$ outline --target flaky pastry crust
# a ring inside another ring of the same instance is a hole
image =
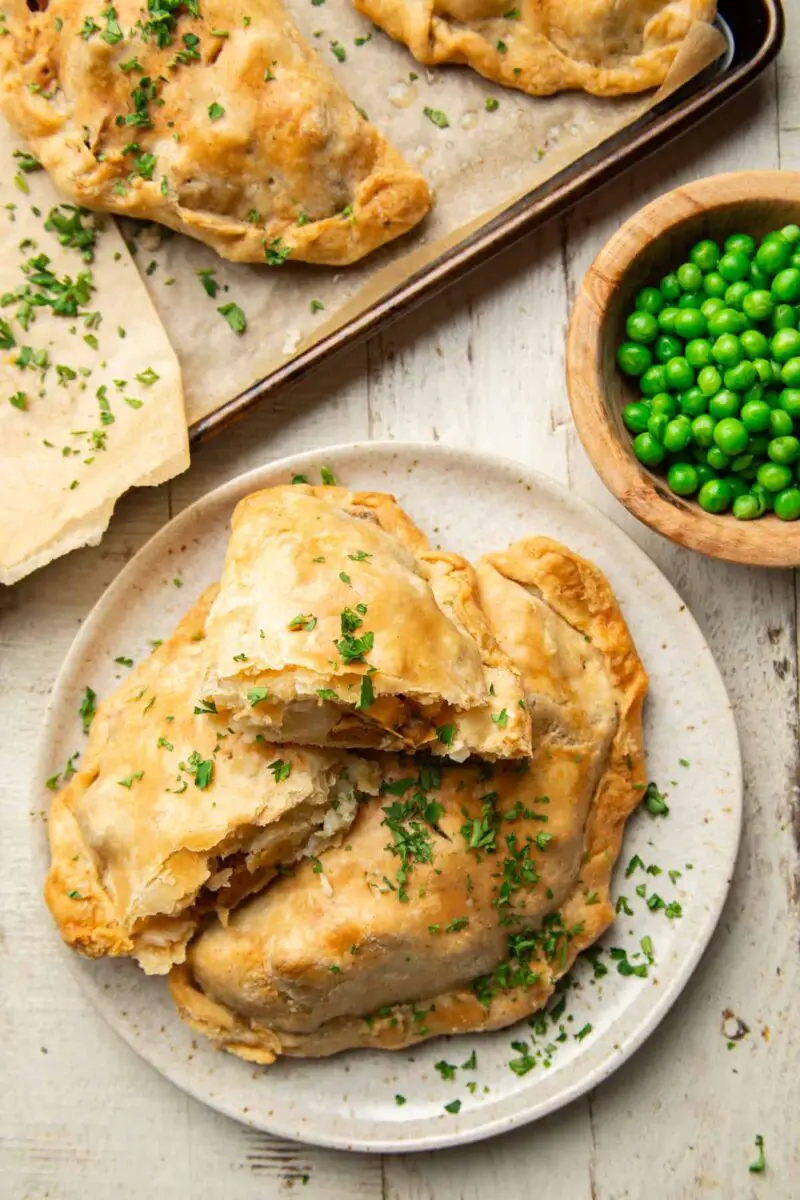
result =
[[[316,1057],[355,1047],[397,1049],[437,1035],[484,1031],[509,1025],[541,1008],[576,957],[611,925],[610,882],[626,821],[641,797],[645,779],[641,716],[647,678],[608,582],[594,566],[549,539],[531,538],[477,563],[483,608],[502,645],[518,661],[534,710],[535,747],[529,763],[496,765],[488,778],[485,768],[444,765],[440,781],[417,762],[384,765],[385,795],[364,805],[344,847],[322,852],[317,871],[306,865],[242,907],[226,929],[214,922],[190,947],[187,962],[171,973],[171,992],[183,1019],[224,1049],[254,1062],[269,1063],[279,1056]],[[402,846],[422,829],[429,853],[418,843],[402,885],[398,872]]]
[[[415,226],[430,209],[430,196],[424,180],[357,109],[291,23],[279,0],[207,0],[158,21],[139,0],[117,0],[111,8],[90,0],[52,0],[33,14],[24,0],[10,0],[4,7],[4,37],[0,38],[0,103],[7,119],[28,142],[64,195],[87,208],[158,222],[200,240],[231,261],[279,265],[286,259],[330,265],[349,264]]]
[[[616,96],[660,86],[694,21],[712,21],[716,13],[716,0],[520,0],[515,5],[506,0],[354,0],[355,6],[396,40],[404,42],[419,61],[426,64],[466,63],[487,78],[534,95],[545,95],[578,88],[599,96]]]

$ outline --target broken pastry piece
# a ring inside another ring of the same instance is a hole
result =
[[[615,96],[659,87],[694,22],[713,20],[716,14],[716,0],[520,0],[515,5],[506,0],[354,0],[355,7],[397,41],[405,43],[417,60],[425,64],[466,63],[487,78],[534,95],[545,95],[579,88],[599,96]]]
[[[112,7],[95,0],[49,0],[32,13],[24,0],[10,0],[4,7],[4,37],[0,38],[0,103],[6,116],[66,196],[84,207],[159,222],[208,244],[227,260],[279,265],[287,259],[331,265],[349,264],[415,226],[431,207],[427,185],[355,106],[291,23],[279,0],[197,0],[159,5],[120,0]]]
[[[350,826],[362,798],[376,793],[379,780],[374,765],[345,753],[285,746],[280,751],[231,731],[212,706],[200,700],[204,621],[213,596],[212,588],[182,621],[173,636],[132,672],[128,680],[97,709],[80,769],[54,800],[48,820],[52,862],[44,894],[65,941],[88,956],[134,956],[148,973],[162,973],[181,960],[202,912],[215,911],[223,918],[244,897],[264,886],[283,865],[316,853]]]
[[[475,573],[463,558],[435,551],[390,495],[300,484],[270,488],[247,497],[236,508],[218,596],[212,607],[207,626],[207,672],[204,691],[235,728],[249,730],[273,742],[393,750],[423,749],[462,760],[472,753],[493,758],[526,756],[530,751],[530,721],[518,672],[490,632],[478,603]]]
[[[315,1058],[354,1047],[397,1049],[434,1036],[501,1028],[529,1015],[544,1004],[579,952],[597,939],[614,919],[608,889],[626,823],[645,786],[641,712],[648,680],[607,582],[593,566],[548,539],[531,539],[481,561],[478,570],[488,618],[509,651],[520,653],[525,689],[531,700],[542,698],[533,754],[527,762],[476,766],[401,760],[384,771],[383,795],[362,805],[344,849],[324,850],[314,868],[306,863],[239,908],[226,928],[214,919],[190,946],[186,962],[171,973],[171,992],[183,1019],[222,1048],[254,1062],[269,1063],[281,1055]]]

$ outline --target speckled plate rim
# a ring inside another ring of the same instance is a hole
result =
[[[712,889],[703,893],[702,913],[695,917],[678,959],[650,994],[652,998],[628,1029],[582,1045],[571,1075],[561,1088],[543,1098],[536,1095],[540,1074],[531,1079],[531,1086],[510,1096],[510,1110],[492,1117],[475,1108],[470,1120],[465,1109],[450,1126],[427,1133],[423,1127],[431,1122],[417,1119],[400,1136],[383,1133],[357,1135],[333,1113],[328,1129],[272,1114],[267,1121],[210,1088],[204,1078],[162,1060],[158,1043],[142,1044],[86,968],[98,967],[67,950],[53,931],[53,937],[93,1005],[131,1048],[180,1089],[224,1115],[274,1135],[325,1147],[364,1152],[413,1152],[448,1147],[492,1137],[541,1118],[565,1106],[602,1082],[633,1055],[666,1015],[689,980],[715,930],[729,890],[738,851],[742,818],[742,772],[737,729],[725,687],[703,635],[670,584],[646,554],[605,515],[554,481],[514,461],[494,455],[431,444],[383,441],[335,445],[275,460],[220,485],[177,515],[138,551],[97,602],[75,638],[53,686],[34,767],[31,808],[40,811],[52,794],[43,792],[42,782],[52,771],[51,735],[66,700],[74,701],[74,683],[98,630],[130,591],[142,571],[168,547],[194,533],[206,510],[226,503],[230,509],[249,491],[289,480],[292,475],[314,470],[322,463],[335,463],[346,485],[348,468],[380,471],[380,461],[387,456],[395,460],[398,478],[393,488],[389,471],[371,487],[399,491],[406,476],[420,461],[444,472],[450,466],[490,472],[522,486],[532,496],[538,492],[601,531],[614,560],[655,580],[682,614],[683,626],[698,643],[709,710],[718,726],[713,742],[725,747],[729,805],[722,846],[715,841],[716,862]],[[37,886],[42,884],[47,866],[46,839],[34,825],[32,854]],[[531,533],[536,530],[535,507],[531,515]],[[614,571],[603,565],[614,585]],[[477,1041],[495,1035],[476,1034]],[[342,1055],[322,1062],[335,1064]],[[116,968],[133,965],[115,962]]]

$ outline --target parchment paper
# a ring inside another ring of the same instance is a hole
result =
[[[465,67],[426,68],[353,9],[348,0],[285,0],[293,19],[343,85],[352,99],[426,177],[435,192],[435,208],[420,228],[357,265],[335,271],[288,262],[279,268],[232,265],[197,243],[154,226],[127,225],[126,232],[138,266],[181,361],[189,424],[213,411],[354,316],[498,212],[646,112],[655,103],[719,57],[727,46],[722,34],[705,24],[694,27],[660,92],[610,101],[573,93],[538,99],[493,84]],[[240,336],[230,329],[216,307],[233,300],[244,310],[249,328]],[[207,295],[196,272],[211,269],[221,289],[215,299]],[[426,107],[445,113],[450,127],[440,129],[423,114]],[[333,41],[345,49],[346,60],[340,63],[330,47]],[[497,110],[486,110],[485,99],[497,99]],[[355,38],[370,40],[357,47]]]

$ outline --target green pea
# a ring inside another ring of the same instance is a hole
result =
[[[671,419],[664,414],[651,414],[647,424],[647,432],[660,443],[662,440],[664,430]]]
[[[679,308],[674,323],[674,331],[678,336],[687,340],[703,337],[707,331],[707,320],[700,309],[694,308]]]
[[[769,290],[771,283],[771,276],[760,268],[755,262],[751,262],[750,272],[748,278],[754,288],[764,290]]]
[[[665,300],[661,293],[658,289],[651,287],[644,287],[637,295],[634,304],[635,309],[656,316],[664,306]]]
[[[731,471],[740,474],[744,475],[745,472],[749,472],[753,465],[754,459],[752,454],[744,453],[734,457],[731,462]],[[753,478],[755,478],[756,468],[754,468],[751,473]]]
[[[782,303],[777,305],[773,313],[772,320],[772,327],[776,331],[786,328],[795,328],[797,325],[797,315],[792,305]]]
[[[761,401],[763,398],[763,387],[759,380],[750,388],[740,395],[740,400],[742,405],[752,401]],[[755,367],[755,363],[752,365]]]
[[[723,471],[729,468],[731,460],[730,456],[726,455],[718,446],[714,445],[707,452],[706,457],[707,465],[711,467],[716,471]]]
[[[703,394],[710,397],[716,394],[722,387],[722,377],[718,369],[713,364],[702,368],[699,372],[697,378],[697,385]]]
[[[776,495],[774,501],[774,513],[780,519],[786,521],[794,521],[800,518],[800,488],[794,487],[788,487]]]
[[[717,297],[712,297],[702,303],[699,311],[706,317],[707,321],[716,313],[723,310],[726,306],[723,300]]]
[[[793,244],[800,240],[800,225],[793,223],[783,227],[780,231],[781,235],[791,244]]]
[[[793,419],[800,419],[800,389],[794,388],[784,388],[779,395],[778,402],[781,408]]]
[[[736,233],[729,236],[724,243],[724,248],[726,252],[739,252],[743,254],[748,258],[752,258],[756,250],[756,243],[754,238],[748,234],[740,233]]]
[[[728,306],[708,318],[708,336],[715,337],[728,334],[739,334],[745,328],[745,319],[742,313]]]
[[[628,430],[635,434],[643,432],[647,429],[648,422],[651,414],[647,405],[641,402],[633,402],[625,405],[623,412],[623,420],[625,425]]]
[[[716,475],[712,468],[705,463],[697,463],[696,468],[699,482],[701,486],[705,483],[716,478]]]
[[[743,296],[741,307],[745,315],[753,321],[764,321],[770,318],[775,308],[775,302],[771,293],[765,289],[753,289]]]
[[[757,474],[757,482],[769,492],[776,493],[788,488],[792,482],[792,472],[789,466],[772,462],[765,462],[759,468]]]
[[[668,470],[667,479],[670,488],[676,495],[685,496],[694,494],[700,486],[700,481],[696,467],[688,463],[680,462],[672,465]]]
[[[701,448],[710,448],[713,443],[713,436],[716,423],[715,419],[709,414],[701,414],[694,418],[691,425],[692,437],[696,445]]]
[[[783,364],[780,363],[773,359],[770,362],[770,368],[772,376],[772,383],[780,384],[782,380],[782,374]]]
[[[788,265],[792,252],[791,244],[779,233],[774,233],[765,237],[755,256],[755,260],[758,266],[768,274],[774,276]]]
[[[795,436],[790,435],[775,438],[769,442],[767,449],[768,457],[774,462],[786,465],[796,462],[800,453],[800,441]]]
[[[684,450],[689,445],[692,435],[692,426],[688,417],[681,415],[668,422],[663,432],[662,440],[665,450],[671,453],[678,453]]]
[[[650,467],[658,466],[663,461],[665,453],[663,446],[649,432],[641,432],[633,441],[633,450],[638,460],[644,465]]]
[[[713,361],[710,342],[706,339],[702,338],[695,338],[687,343],[684,353],[687,361],[694,369],[701,369],[710,366]]]
[[[763,333],[757,330],[744,330],[740,336],[740,341],[746,357],[752,360],[765,357],[769,351],[770,343]]]
[[[780,271],[772,281],[772,293],[778,301],[791,304],[797,301],[800,296],[800,270],[790,266]]]
[[[748,443],[749,437],[747,429],[741,421],[735,418],[724,418],[717,423],[713,435],[715,444],[727,455],[732,458],[739,454],[743,453]]]
[[[679,310],[700,310],[702,304],[705,300],[704,294],[699,292],[687,292],[682,294],[678,301],[678,306]]]
[[[671,302],[677,301],[681,293],[681,288],[675,273],[671,273],[663,277],[659,285],[659,290],[666,301]]]
[[[670,418],[674,417],[679,412],[679,404],[677,398],[673,395],[666,392],[655,394],[650,400],[649,405],[651,413],[656,414],[656,413],[665,415]]]
[[[781,381],[790,389],[800,388],[800,357],[793,357],[783,364],[781,372]]]
[[[647,344],[655,340],[659,332],[658,322],[654,316],[647,312],[633,311],[626,321],[626,331],[629,339],[637,343]]]
[[[668,384],[665,367],[659,364],[648,367],[641,376],[640,381],[641,390],[645,396],[653,396],[658,393],[668,390]]]
[[[681,355],[683,348],[683,343],[676,337],[666,334],[661,334],[656,340],[653,346],[654,355],[657,362],[665,363],[676,356]]]
[[[669,306],[660,311],[657,318],[660,330],[665,333],[670,333],[674,332],[676,314],[680,311],[677,307]]]
[[[755,458],[763,458],[770,443],[770,438],[764,433],[754,433],[747,445],[747,454],[751,455]]]
[[[770,361],[764,358],[755,358],[752,360],[758,376],[760,384],[765,385],[770,385],[773,381],[773,371]]]
[[[774,502],[772,493],[757,481],[750,486],[750,494],[756,498],[760,507],[760,515],[767,511],[771,511]]]
[[[688,293],[698,292],[702,286],[703,274],[699,267],[691,262],[680,265],[676,272],[677,281],[682,291]]]
[[[790,266],[800,268],[800,254],[796,253],[791,256],[790,262]]]
[[[750,433],[758,433],[763,432],[769,428],[771,407],[761,400],[750,400],[743,404],[740,413],[741,422]]]
[[[744,360],[724,372],[724,384],[727,389],[737,392],[745,392],[754,386],[758,378],[756,370],[751,362]]]
[[[625,342],[618,348],[616,356],[618,366],[623,373],[629,376],[641,376],[652,364],[652,354],[645,346],[630,342]]]
[[[728,283],[737,282],[747,278],[750,268],[750,262],[747,256],[739,250],[727,251],[721,258],[718,267],[719,273]]]
[[[681,412],[689,418],[693,418],[706,412],[708,407],[708,398],[696,385],[681,393],[679,398]]]
[[[723,389],[710,399],[708,403],[708,410],[711,415],[718,420],[738,415],[740,405],[740,397],[733,391]]]
[[[728,509],[733,501],[733,493],[728,483],[722,479],[713,479],[703,483],[698,494],[698,502],[701,508],[710,513],[723,513]]]
[[[684,357],[676,356],[669,360],[665,366],[667,385],[671,390],[682,391],[694,385],[695,381],[695,372]]]
[[[756,497],[748,493],[742,495],[736,496],[733,502],[732,511],[734,517],[739,520],[750,520],[757,519],[761,514],[759,503]]]
[[[726,280],[716,270],[710,272],[703,277],[703,292],[710,298],[722,298],[728,286]]]
[[[794,431],[794,427],[792,419],[786,411],[781,408],[772,408],[770,414],[769,434],[774,438],[792,435]]]
[[[791,358],[800,354],[800,331],[794,328],[787,327],[781,329],[775,333],[771,341],[771,349],[772,357],[781,365]]]
[[[737,336],[732,333],[725,333],[716,338],[712,346],[712,354],[715,360],[723,366],[729,368],[736,366],[743,360],[743,349]]]
[[[752,290],[752,285],[744,280],[741,280],[729,285],[726,290],[724,298],[728,306],[738,310],[742,310],[744,299],[749,295]]]
[[[718,264],[721,254],[718,244],[711,240],[703,240],[693,245],[688,258],[704,273],[713,271]]]
[[[765,403],[767,403],[772,409],[779,407],[779,393],[772,389],[765,389],[762,396]]]
[[[729,474],[723,477],[725,482],[729,484],[735,501],[736,498],[748,493],[748,485],[744,480],[735,474]]]

